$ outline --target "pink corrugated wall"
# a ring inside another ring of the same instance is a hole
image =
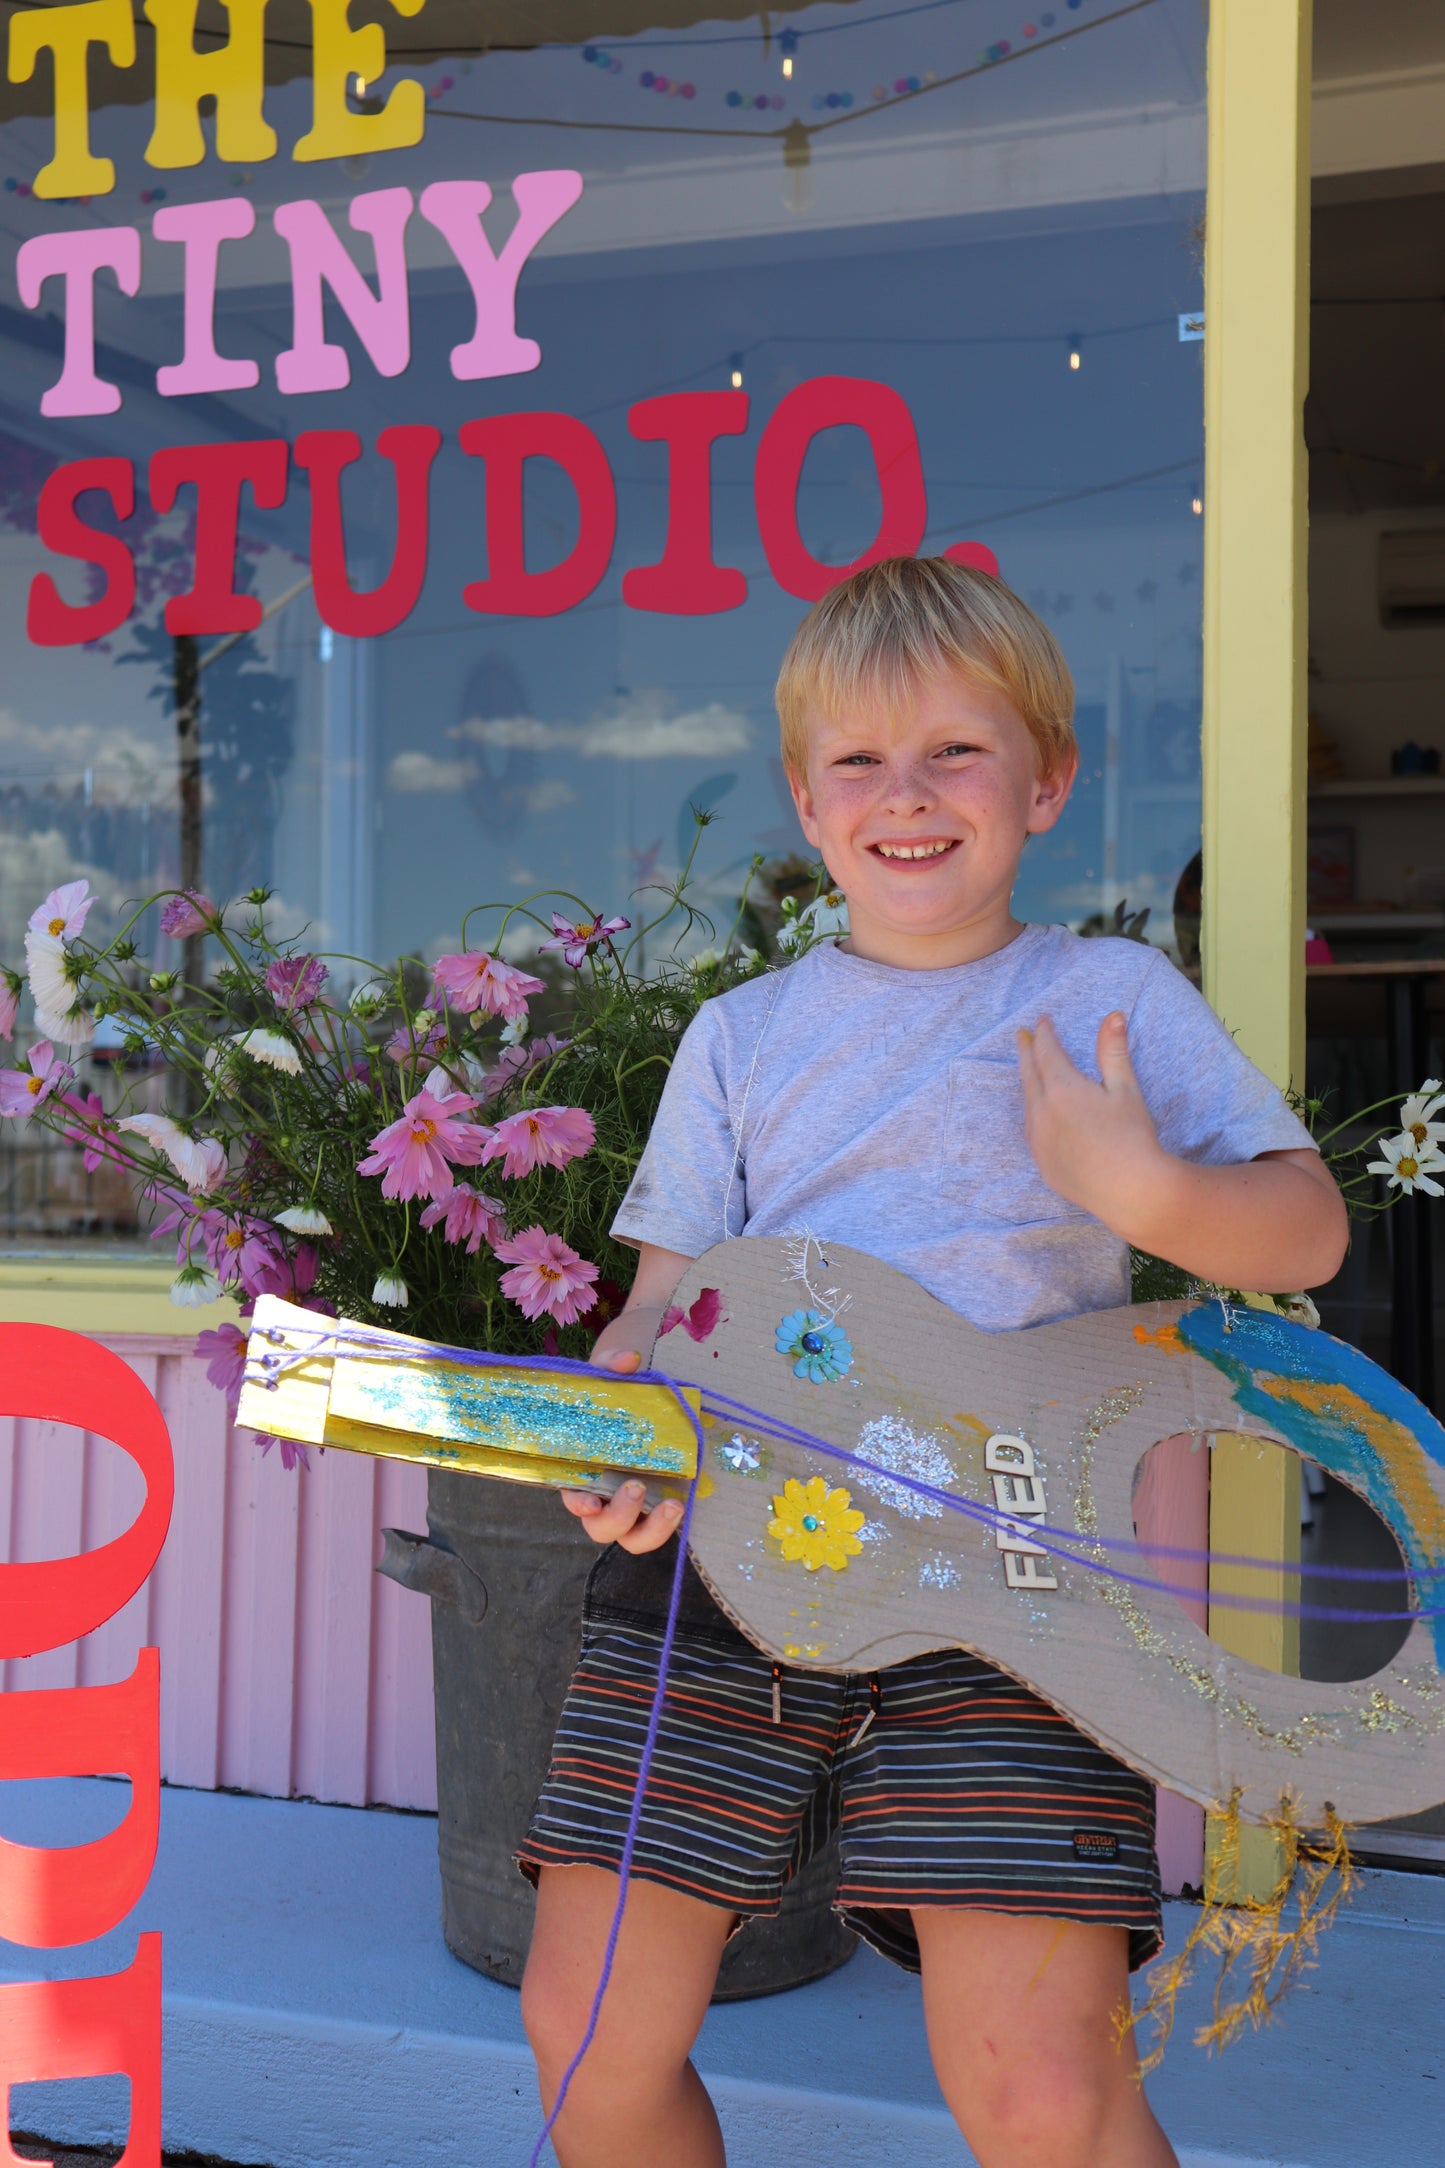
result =
[[[149,1581],[120,1615],[81,1642],[34,1658],[0,1664],[0,1689],[109,1682],[126,1675],[146,1642],[161,1648],[163,1777],[178,1785],[434,1810],[436,1800],[429,1604],[374,1573],[384,1525],[425,1531],[425,1470],[348,1453],[312,1454],[310,1469],[287,1473],[274,1449],[263,1458],[249,1433],[228,1433],[223,1402],[184,1340],[124,1336],[108,1340],[156,1395],[170,1428],[176,1463],[175,1509],[167,1544]],[[0,1417],[0,1561],[40,1560],[96,1547],[128,1525],[140,1503],[140,1478],[129,1459],[106,1440],[48,1424]]]

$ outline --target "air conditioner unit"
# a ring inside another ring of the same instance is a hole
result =
[[[1412,530],[1381,534],[1379,541],[1379,590],[1381,623],[1387,627],[1445,625],[1445,530]]]

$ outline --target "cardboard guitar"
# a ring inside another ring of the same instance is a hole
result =
[[[1183,1433],[1254,1435],[1311,1458],[1361,1494],[1395,1534],[1410,1576],[1410,1608],[1445,1607],[1445,1430],[1421,1404],[1353,1347],[1275,1315],[1207,1303],[1132,1306],[1011,1333],[982,1334],[894,1270],[855,1250],[803,1240],[742,1238],[711,1249],[685,1273],[651,1361],[684,1391],[593,1372],[582,1378],[451,1359],[421,1342],[330,1322],[266,1297],[256,1307],[239,1421],[272,1433],[516,1478],[609,1490],[638,1473],[654,1501],[698,1481],[689,1545],[696,1568],[722,1607],[762,1650],[796,1667],[869,1671],[942,1646],[965,1646],[1019,1678],[1128,1764],[1177,1792],[1260,1820],[1290,1798],[1303,1822],[1322,1822],[1327,1803],[1351,1822],[1410,1814],[1445,1799],[1445,1618],[1415,1618],[1397,1658],[1367,1679],[1337,1685],[1281,1676],[1224,1651],[1167,1591],[1137,1587],[1104,1571],[1177,1581],[1178,1568],[1100,1540],[1133,1537],[1132,1494],[1140,1460],[1158,1440]],[[790,1427],[870,1465],[841,1461],[775,1431]],[[1330,1603],[1352,1606],[1352,1583],[1335,1581]],[[973,1518],[944,1502],[949,1493],[983,1512]],[[688,1407],[701,1415],[701,1466]],[[728,1401],[769,1419],[750,1424]]]

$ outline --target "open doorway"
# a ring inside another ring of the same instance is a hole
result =
[[[1433,0],[1316,0],[1310,383],[1306,419],[1310,488],[1310,626],[1308,1087],[1348,1110],[1441,1076],[1445,1009],[1445,11]],[[1319,1300],[1325,1323],[1379,1359],[1438,1412],[1445,1369],[1440,1293],[1445,1290],[1445,1200],[1411,1198],[1359,1229],[1343,1271]],[[1364,1855],[1445,1871],[1445,1806],[1368,1834]],[[1306,1554],[1351,1563],[1358,1537],[1346,1499],[1314,1499]]]

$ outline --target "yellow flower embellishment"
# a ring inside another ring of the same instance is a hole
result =
[[[775,1517],[769,1522],[768,1533],[780,1540],[783,1558],[789,1562],[802,1562],[810,1573],[825,1565],[841,1572],[850,1558],[863,1550],[855,1531],[864,1524],[865,1514],[852,1508],[850,1494],[845,1488],[829,1488],[824,1478],[815,1476],[805,1485],[793,1478],[787,1479],[782,1494],[773,1498]]]

